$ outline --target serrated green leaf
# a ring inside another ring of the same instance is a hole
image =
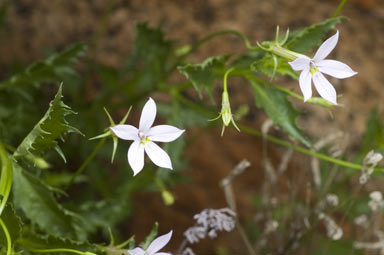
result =
[[[346,17],[340,16],[341,17],[331,18],[321,23],[310,26],[297,31],[290,34],[289,38],[287,42],[284,46],[289,49],[296,52],[303,53],[310,50],[319,45],[323,42],[325,37],[329,31],[335,28],[335,25],[341,22],[346,19]]]
[[[13,191],[14,205],[18,208],[22,209],[27,218],[34,224],[36,224],[43,230],[52,235],[63,237],[68,237],[81,239],[85,237],[82,232],[81,221],[80,217],[65,209],[59,204],[57,203],[52,194],[51,189],[38,179],[31,174],[24,170],[15,162],[13,165],[14,172],[13,185]]]
[[[67,237],[58,237],[50,235],[42,236],[43,235],[34,234],[30,233],[30,234],[22,238],[19,242],[24,248],[28,250],[49,249],[71,249],[84,252],[93,252],[99,254],[103,254],[103,251],[97,246],[86,241],[79,241],[71,239]]]
[[[36,125],[17,148],[14,154],[15,159],[26,156],[30,153],[40,153],[48,149],[52,148],[56,150],[65,161],[65,158],[58,145],[57,140],[59,139],[63,139],[63,135],[68,133],[73,132],[81,134],[79,130],[69,125],[64,116],[71,114],[76,114],[70,108],[62,102],[62,89],[61,85],[54,99],[50,102],[50,106],[48,110],[44,116]]]
[[[0,89],[16,89],[22,85],[39,84],[45,82],[55,82],[58,80],[63,80],[67,78],[66,76],[71,75],[73,76],[76,72],[74,70],[71,66],[79,57],[84,55],[86,50],[86,45],[82,43],[78,43],[70,46],[65,49],[61,52],[54,54],[42,61],[39,61],[34,63],[28,67],[22,72],[14,75],[7,80],[0,83]]]
[[[296,119],[299,114],[288,99],[287,94],[273,87],[266,85],[265,81],[247,75],[247,79],[251,82],[253,89],[255,93],[255,102],[257,107],[264,109],[266,113],[274,122],[276,124],[283,128],[292,137],[297,139],[307,146],[311,147],[310,141],[306,138],[302,132],[298,127],[296,123]]]
[[[151,28],[145,23],[138,23],[136,26],[136,31],[137,35],[135,41],[132,54],[126,66],[121,70],[122,74],[126,75],[124,83],[126,84],[125,89],[127,89],[127,96],[131,99],[137,100],[137,97],[149,93],[166,77],[168,70],[167,61],[172,52],[173,41],[166,40],[164,34],[160,28]]]
[[[19,237],[21,233],[22,223],[21,219],[17,216],[12,206],[8,203],[3,212],[1,216],[1,218],[5,224],[8,230],[13,244],[15,243],[15,242]],[[0,232],[0,246],[6,247],[7,246],[7,242],[3,231],[1,229]]]
[[[200,64],[188,64],[183,66],[179,66],[178,69],[181,73],[185,75],[187,79],[189,79],[199,94],[200,97],[202,97],[202,92],[203,88],[210,94],[211,94],[213,82],[218,78],[222,78],[226,70],[225,65],[230,56],[229,54],[225,56],[220,56],[210,57]]]

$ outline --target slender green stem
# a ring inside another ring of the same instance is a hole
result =
[[[62,252],[73,253],[81,255],[85,255],[88,253],[80,251],[71,249],[63,248],[56,248],[54,249],[28,249],[28,250],[36,252],[45,253]],[[89,253],[87,254],[91,254],[93,253]]]
[[[211,34],[210,34],[197,42],[198,43],[195,43],[187,53],[188,54],[189,54],[194,51],[200,46],[206,42],[218,36],[226,35],[231,34],[240,37],[244,42],[248,50],[255,50],[259,48],[259,46],[252,46],[250,42],[247,37],[243,34],[235,30],[222,30],[220,31],[215,32]]]
[[[0,195],[2,196],[0,204],[0,217],[5,207],[11,190],[12,184],[13,175],[12,164],[10,160],[9,159],[8,154],[2,144],[1,142],[0,145],[0,155],[1,169],[0,190]]]
[[[326,161],[342,166],[358,170],[362,169],[363,166],[359,164],[353,163],[339,159],[334,158],[321,153],[315,152],[300,146],[294,145],[291,143],[280,139],[273,136],[263,136],[261,132],[255,129],[242,125],[238,125],[241,130],[246,133],[259,137],[263,137],[267,140],[274,143],[288,148],[292,148],[294,150],[302,153],[306,155],[312,156],[320,159]],[[187,99],[179,94],[177,97],[181,102],[187,105],[193,109],[211,117],[215,114],[211,111],[198,104],[195,103]],[[374,170],[378,172],[384,172],[384,168],[379,167],[375,167]]]
[[[294,150],[310,156],[312,156],[320,159],[326,161],[342,166],[350,168],[359,170],[362,169],[362,165],[338,159],[316,152],[310,150],[302,147],[300,146],[294,145],[288,142],[275,137],[269,135],[265,136],[259,131],[255,129],[250,128],[243,125],[239,125],[239,126],[243,132],[244,130],[244,132],[255,136],[264,137],[269,141]],[[384,168],[377,167],[373,170],[380,172],[384,172]]]
[[[233,67],[229,69],[225,72],[224,76],[223,87],[223,89],[226,93],[227,91],[227,78],[230,72],[231,73],[234,69]]]
[[[4,232],[6,238],[7,244],[7,251],[6,255],[11,255],[12,253],[12,244],[10,235],[8,230],[5,224],[1,218],[0,219],[0,225],[2,229]]]
[[[72,184],[76,177],[80,175],[84,170],[85,168],[89,163],[95,156],[97,152],[98,152],[105,142],[107,136],[102,138],[92,152],[88,157],[78,169],[74,174],[71,179],[68,185],[67,184],[67,188]]]
[[[332,17],[333,18],[337,17],[342,9],[343,9],[344,6],[347,1],[348,0],[341,0],[341,1],[338,6]]]

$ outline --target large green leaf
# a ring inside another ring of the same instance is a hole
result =
[[[72,67],[73,63],[81,56],[85,55],[86,47],[84,43],[80,43],[69,46],[61,52],[53,54],[44,60],[40,61],[34,63],[28,67],[22,72],[14,75],[9,79],[0,83],[0,89],[15,89],[23,85],[28,84],[39,84],[45,82],[55,82],[58,80],[66,80],[68,76],[72,76],[76,73]]]
[[[57,203],[52,194],[52,190],[42,182],[34,176],[20,167],[16,162],[13,165],[14,172],[13,187],[13,193],[14,205],[18,208],[22,209],[25,215],[33,224],[37,224],[40,228],[49,234],[62,237],[66,237],[82,239],[84,235],[81,225],[82,225],[82,219],[73,213],[65,209],[59,204]]]
[[[183,74],[190,80],[197,91],[201,97],[203,88],[209,93],[211,93],[212,89],[213,82],[217,79],[223,77],[226,70],[225,65],[230,56],[228,55],[226,56],[221,56],[211,57],[207,59],[201,64],[188,64],[183,66],[179,66],[178,70]]]
[[[15,242],[19,237],[21,233],[22,223],[20,218],[16,215],[14,210],[12,206],[8,203],[3,212],[1,216],[1,218],[6,226],[8,231],[9,232],[12,243],[14,244]],[[6,247],[8,245],[7,244],[4,232],[0,229],[0,246]]]
[[[288,132],[289,135],[297,139],[307,146],[311,147],[310,141],[306,138],[302,132],[298,127],[296,123],[296,119],[299,114],[292,105],[288,99],[287,94],[273,87],[268,85],[266,81],[257,78],[252,76],[247,76],[247,79],[251,82],[255,95],[255,102],[257,107],[263,108],[269,117],[278,125]]]
[[[319,45],[323,42],[325,37],[329,31],[335,28],[334,26],[347,18],[341,16],[341,17],[332,18],[325,21],[321,23],[310,26],[297,31],[290,34],[288,42],[283,46],[296,52],[302,53],[311,50],[315,47]]]
[[[71,132],[75,132],[81,134],[81,132],[75,128],[70,126],[66,120],[65,121],[65,116],[69,115],[74,113],[70,108],[62,102],[62,88],[61,85],[54,99],[50,102],[50,106],[48,110],[44,116],[36,125],[32,130],[24,139],[15,151],[14,155],[15,159],[26,156],[30,153],[37,153],[42,152],[48,149],[53,148],[65,159],[64,155],[58,145],[57,139],[63,139],[63,135]]]
[[[126,66],[121,70],[123,75],[125,75],[124,83],[126,84],[125,89],[128,90],[127,96],[131,99],[137,99],[137,97],[150,92],[160,84],[167,75],[168,69],[167,61],[172,52],[173,41],[166,40],[161,28],[151,28],[145,23],[138,23],[136,27],[137,36],[136,37],[133,49],[132,54]]]

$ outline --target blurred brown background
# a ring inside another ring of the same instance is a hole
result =
[[[210,33],[222,29],[233,29],[238,30],[247,35],[252,43],[273,39],[277,24],[282,31],[288,28],[292,30],[323,21],[332,16],[338,5],[338,1],[301,0],[192,0],[186,1],[144,0],[71,0],[16,0],[11,2],[6,23],[5,36],[0,37],[0,68],[6,69],[8,65],[16,59],[24,63],[29,63],[44,56],[44,52],[61,49],[74,42],[87,41],[91,43],[90,48],[97,62],[113,67],[121,65],[129,56],[135,37],[135,22],[146,21],[153,27],[161,24],[168,38],[177,39],[179,46],[195,42]],[[136,214],[128,224],[130,234],[136,234],[137,240],[141,240],[151,227],[154,221],[159,221],[161,234],[172,228],[176,231],[169,247],[176,247],[182,241],[182,232],[193,224],[192,216],[207,207],[218,208],[226,206],[224,197],[218,184],[241,159],[248,158],[253,165],[250,171],[254,173],[237,180],[236,192],[244,218],[254,213],[249,207],[250,193],[259,191],[258,184],[261,180],[261,152],[260,139],[237,133],[229,128],[222,139],[217,130],[205,135],[187,151],[192,166],[186,173],[196,179],[196,184],[173,188],[177,198],[175,205],[168,207],[164,206],[159,194],[141,194],[137,196]],[[336,130],[341,130],[352,139],[348,141],[350,148],[358,144],[365,125],[366,119],[372,107],[378,106],[379,110],[383,110],[384,88],[384,0],[354,0],[347,3],[341,14],[350,17],[349,21],[339,25],[340,39],[336,49],[331,56],[351,66],[359,74],[347,80],[333,80],[336,90],[344,96],[338,101],[344,106],[333,110],[333,119],[328,111],[299,102],[295,103],[305,114],[299,121],[302,127],[309,135],[313,141]],[[245,52],[245,47],[240,39],[229,36],[213,39],[192,56],[193,61],[199,62],[212,55],[221,55],[231,52]],[[244,84],[236,84],[234,99],[236,103],[253,102]],[[221,241],[233,246],[241,246],[233,249],[240,254],[246,251],[236,233],[234,235],[222,234]],[[299,93],[298,82],[288,79],[276,80]],[[198,254],[210,254],[214,250],[212,243],[204,242]],[[283,150],[278,148],[270,155],[279,159]],[[206,157],[211,154],[215,157]]]

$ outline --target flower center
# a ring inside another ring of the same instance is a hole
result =
[[[145,136],[144,132],[140,131],[139,130],[138,136],[140,140],[140,142],[144,147],[148,142],[152,141],[147,137]]]
[[[315,74],[321,71],[317,68],[317,67],[313,61],[310,61],[310,70],[309,70],[311,75],[313,76]]]

